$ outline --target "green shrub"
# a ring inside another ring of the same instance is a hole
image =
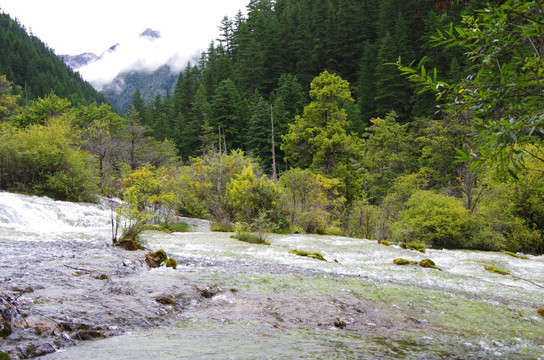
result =
[[[417,239],[423,243],[442,248],[461,248],[466,243],[470,231],[473,224],[473,220],[469,212],[464,207],[462,203],[459,199],[439,194],[429,191],[418,190],[414,193],[407,202],[407,209],[401,212],[401,221],[394,224],[395,238],[409,242],[414,239]]]

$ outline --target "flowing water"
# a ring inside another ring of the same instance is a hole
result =
[[[375,241],[329,236],[301,235],[270,235],[270,246],[249,244],[230,238],[228,233],[210,233],[203,222],[195,222],[197,232],[169,234],[149,231],[143,235],[147,249],[163,249],[179,262],[176,270],[163,267],[150,270],[144,261],[146,251],[129,252],[111,246],[110,210],[106,203],[97,205],[65,203],[37,197],[0,193],[0,291],[4,320],[9,317],[12,333],[0,342],[0,349],[15,358],[40,357],[47,359],[328,359],[391,359],[398,358],[421,359],[544,359],[544,318],[536,312],[544,305],[544,257],[517,258],[501,253],[428,249],[425,254],[392,246],[384,246]],[[392,263],[397,257],[412,260],[432,259],[442,271],[413,265],[401,266]],[[288,253],[294,249],[321,253],[327,262]],[[510,271],[509,276],[486,272],[484,265]]]

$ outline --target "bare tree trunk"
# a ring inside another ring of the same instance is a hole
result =
[[[276,161],[275,152],[274,125],[273,110],[273,108],[272,103],[270,104],[271,112],[271,140],[272,160],[272,180],[277,183]]]

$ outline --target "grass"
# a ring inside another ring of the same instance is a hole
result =
[[[235,230],[234,226],[230,224],[224,224],[212,223],[210,229],[215,232],[234,232]]]
[[[244,232],[240,232],[230,236],[232,237],[230,238],[234,238],[244,242],[255,244],[270,245],[270,242],[266,241],[263,237],[250,233]]]

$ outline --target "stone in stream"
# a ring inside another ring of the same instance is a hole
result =
[[[154,252],[149,252],[146,254],[146,258],[145,260],[149,267],[152,268],[158,268],[162,262],[164,262],[167,258],[167,256],[164,250],[161,249]]]

